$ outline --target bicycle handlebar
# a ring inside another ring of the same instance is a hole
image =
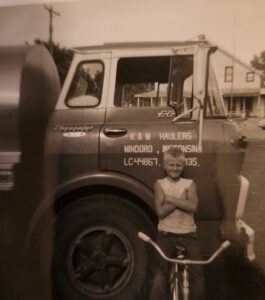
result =
[[[150,242],[151,238],[142,232],[138,232],[138,237],[144,241],[146,242]]]
[[[167,257],[158,245],[148,236],[142,232],[138,232],[138,237],[143,240],[143,241],[151,244],[159,253],[164,259],[168,261],[173,263],[186,264],[200,264],[205,265],[210,263],[223,251],[231,245],[230,241],[227,240],[223,242],[217,250],[213,253],[211,257],[206,260],[198,260],[182,259],[178,259]]]

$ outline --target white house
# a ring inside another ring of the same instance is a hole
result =
[[[217,78],[221,92],[224,98],[226,108],[229,116],[234,117],[265,117],[265,78],[261,72],[257,71],[244,62],[235,57],[219,46],[215,54],[215,66]],[[168,84],[161,84],[159,86],[155,84],[150,91],[135,95],[137,101],[135,105],[138,106],[165,106],[167,102],[167,94]],[[192,79],[191,81],[189,77],[184,87],[184,105],[192,95],[186,92],[191,90]],[[198,38],[205,39],[203,35]]]
[[[261,73],[255,70],[245,63],[232,55],[223,49],[219,47],[215,54],[216,70],[218,80],[225,102],[228,113],[232,116],[263,117],[265,108],[264,103],[264,97],[263,97],[265,90],[262,89],[262,83],[264,80]]]

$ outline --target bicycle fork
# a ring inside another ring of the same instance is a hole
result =
[[[183,286],[182,290],[183,294],[183,300],[189,300],[189,285],[188,270],[188,266],[186,265],[184,265],[183,276],[182,274],[183,279],[182,280]]]
[[[174,268],[174,272],[172,276],[172,282],[174,282],[174,283],[171,287],[172,295],[172,299],[174,300],[178,300],[180,299],[185,300],[189,300],[189,283],[188,266],[186,265],[183,266],[183,270],[179,272],[179,268],[177,264],[175,264]],[[179,276],[176,275],[179,274]]]

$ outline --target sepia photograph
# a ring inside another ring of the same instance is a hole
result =
[[[265,2],[261,0],[144,0],[34,0],[0,0],[0,300],[265,300],[265,68]]]

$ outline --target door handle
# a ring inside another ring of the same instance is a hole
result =
[[[104,134],[107,136],[121,136],[126,134],[127,133],[127,129],[121,128],[113,128],[109,129],[107,128],[105,129],[104,130]]]

